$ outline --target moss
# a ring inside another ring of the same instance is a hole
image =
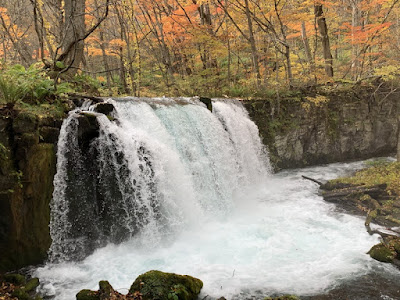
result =
[[[20,300],[32,300],[32,299],[25,290],[21,288],[18,288],[14,290],[12,294],[12,297],[15,297]]]
[[[0,257],[0,270],[5,271],[19,268],[31,264],[37,264],[42,262],[47,256],[47,252],[51,242],[48,224],[50,220],[50,210],[49,205],[52,195],[56,161],[54,144],[36,144],[27,150],[24,161],[23,168],[20,172],[9,170],[8,176],[0,177],[0,185],[5,188],[9,189],[13,189],[13,193],[5,193],[0,196],[0,215],[5,222],[1,227],[0,234],[2,238],[0,241],[0,246],[2,254]],[[13,178],[13,186],[6,185],[7,182],[1,183],[2,178]],[[17,183],[22,182],[23,186]]]
[[[106,299],[110,298],[110,296],[114,294],[114,290],[110,283],[107,281],[100,281],[99,284],[99,295],[101,299]]]
[[[332,182],[339,182],[345,184],[349,184],[358,185],[365,184],[366,186],[370,186],[382,184],[387,184],[387,190],[389,194],[396,194],[400,195],[400,186],[398,180],[400,177],[400,162],[394,162],[392,163],[380,163],[368,168],[356,172],[354,176],[343,178],[337,179]]]
[[[399,256],[400,252],[400,238],[396,237],[392,239],[389,243],[390,247],[394,249],[397,253]]]
[[[25,276],[24,276],[20,274],[7,274],[3,276],[4,280],[4,281],[15,284],[16,285],[23,285],[25,282],[26,281]]]
[[[397,254],[395,250],[390,248],[385,245],[381,243],[380,244],[373,246],[368,253],[372,258],[381,262],[389,263],[393,262],[394,258],[396,258]]]
[[[38,116],[30,112],[20,112],[13,122],[13,128],[14,132],[19,133],[30,133],[35,132],[38,126]]]
[[[93,291],[86,289],[82,290],[76,295],[76,300],[100,300],[100,298],[98,292]]]
[[[33,278],[29,280],[24,287],[24,289],[26,292],[30,292],[36,289],[39,285],[39,279],[37,278]]]
[[[48,103],[39,104],[35,105],[29,104],[23,102],[19,102],[15,105],[15,109],[27,114],[38,117],[39,119],[48,117],[55,118],[59,118],[61,119],[65,117],[65,113],[72,108],[65,105],[66,103],[59,101],[55,101],[52,104]]]
[[[138,291],[142,294],[144,300],[151,299],[167,300],[170,299],[178,299],[185,300],[196,299],[203,285],[202,281],[193,277],[185,275],[179,275],[171,273],[166,273],[152,270],[139,276],[132,285],[129,291],[132,294]]]

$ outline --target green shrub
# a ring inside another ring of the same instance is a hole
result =
[[[0,74],[0,103],[13,105],[18,102],[22,102],[37,105],[45,103],[59,95],[67,93],[72,91],[71,87],[69,83],[61,83],[57,85],[57,89],[55,89],[53,80],[47,75],[46,71],[37,64],[33,64],[28,69],[21,65],[15,64],[17,65],[10,66],[3,69]]]

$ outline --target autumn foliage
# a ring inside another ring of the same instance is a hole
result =
[[[270,0],[76,0],[16,0],[10,1],[0,0],[0,48],[1,66],[18,63],[27,66],[39,61],[49,70],[49,76],[59,81],[68,80],[67,73],[88,75],[99,82],[105,94],[163,95],[254,95],[264,91],[344,80],[355,81],[378,75],[395,77],[399,74],[400,43],[399,0]],[[82,24],[77,13],[78,8],[67,6],[78,2],[83,13]]]

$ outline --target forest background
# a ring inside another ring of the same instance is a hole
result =
[[[355,82],[379,76],[393,81],[400,72],[400,13],[399,0],[228,0],[11,0],[0,0],[0,65],[3,75],[0,80],[0,85],[8,84],[23,75],[31,80],[37,77],[49,79],[43,86],[43,93],[51,89],[67,92],[71,89],[107,95],[160,96],[191,96],[195,95],[257,97],[279,93],[297,87],[306,87],[338,82]],[[40,88],[35,87],[33,92],[41,96]]]

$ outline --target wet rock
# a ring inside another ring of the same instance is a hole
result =
[[[39,279],[37,278],[33,278],[29,280],[26,284],[24,288],[25,291],[28,292],[34,291],[39,285]]]
[[[50,143],[54,144],[57,143],[60,131],[60,129],[55,127],[45,126],[41,127],[39,129],[40,142],[45,143]]]
[[[268,148],[272,164],[277,168],[291,168],[356,159],[361,159],[380,156],[386,156],[395,152],[397,141],[397,117],[399,93],[391,94],[389,86],[362,86],[342,87],[334,91],[320,91],[320,96],[326,97],[329,101],[319,106],[314,106],[306,110],[307,98],[316,96],[312,92],[304,91],[295,91],[289,95],[281,96],[279,100],[274,95],[262,100],[247,100],[243,102],[251,118],[257,125],[263,142]],[[372,95],[376,89],[380,89],[382,94],[372,99]]]
[[[13,124],[13,128],[14,132],[18,134],[35,132],[38,127],[38,118],[37,116],[30,113],[24,112],[22,112],[18,114],[18,116],[14,119]]]
[[[113,288],[108,281],[100,281],[99,284],[100,289],[99,290],[99,296],[100,300],[111,299],[112,295],[116,293],[115,292]]]
[[[4,281],[10,283],[12,283],[16,285],[20,285],[24,284],[26,280],[24,276],[20,274],[16,274],[12,273],[14,274],[7,274],[3,276]]]
[[[82,290],[76,295],[76,299],[79,300],[115,300],[119,299],[130,300],[139,300],[142,298],[136,298],[132,295],[123,295],[115,291],[108,281],[100,281],[99,284],[99,290],[97,291],[93,291],[86,289]]]
[[[98,123],[96,114],[85,112],[81,112],[77,118],[79,123],[78,132],[78,142],[80,147],[83,152],[87,152],[85,151],[88,150],[90,142],[95,138],[99,136],[99,123]]]
[[[16,289],[12,292],[12,297],[14,297],[20,300],[32,300],[32,299],[27,292],[20,288],[18,288]]]
[[[193,277],[185,275],[179,275],[172,273],[166,273],[154,270],[145,273],[139,276],[132,285],[129,291],[130,295],[136,292],[141,292],[143,300],[157,299],[162,300],[174,299],[177,300],[192,300],[196,299],[203,285],[202,281]]]
[[[108,115],[114,111],[114,107],[113,104],[104,102],[95,104],[94,111],[100,113],[107,115]]]
[[[39,278],[32,278],[28,281],[25,276],[18,274],[5,274],[0,282],[0,299],[4,299],[33,300],[42,300],[42,298],[36,294],[36,289],[39,284]]]
[[[206,105],[207,109],[211,111],[211,113],[213,109],[212,106],[212,102],[211,98],[204,97],[200,97],[199,100],[200,101]]]
[[[390,263],[396,258],[397,254],[397,252],[393,249],[392,249],[381,243],[373,246],[368,253],[372,258],[381,262]]]
[[[85,290],[81,290],[76,296],[76,299],[79,300],[99,300],[100,298],[98,292],[89,290],[87,289],[83,289]]]
[[[56,161],[54,144],[49,144],[39,143],[25,149],[21,155],[20,160],[14,161],[11,155],[7,161],[9,167],[2,171],[0,175],[0,250],[1,254],[0,259],[0,271],[6,271],[19,268],[27,265],[41,263],[47,256],[47,250],[51,243],[49,231],[50,211],[49,205],[52,195]],[[17,164],[18,169],[14,168]]]

